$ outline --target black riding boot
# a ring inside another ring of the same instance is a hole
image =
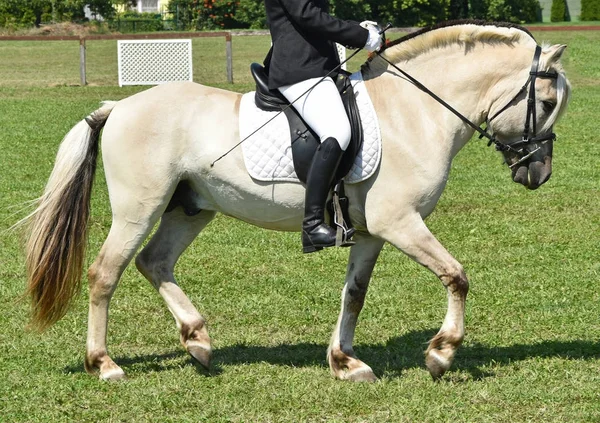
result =
[[[302,228],[303,253],[311,253],[327,247],[335,246],[336,240],[336,231],[324,222],[324,216],[325,204],[337,169],[343,155],[343,151],[335,138],[328,138],[321,143],[314,156],[307,175],[305,202],[305,215]]]

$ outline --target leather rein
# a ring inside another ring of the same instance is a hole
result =
[[[535,51],[529,76],[526,82],[515,96],[504,106],[490,118],[486,119],[486,128],[477,125],[455,109],[413,77],[390,61],[379,52],[377,55],[405,77],[416,87],[430,96],[439,103],[480,134],[479,138],[488,138],[488,147],[493,143],[498,151],[510,151],[521,156],[519,160],[509,167],[513,167],[523,162],[529,158],[541,148],[538,147],[532,151],[528,151],[524,149],[527,145],[550,140],[554,141],[557,138],[554,132],[541,136],[537,136],[535,84],[537,78],[549,78],[556,79],[559,75],[555,72],[549,72],[539,71],[539,61],[542,49],[538,44]],[[508,109],[519,96],[527,90],[529,88],[526,117],[522,139],[513,143],[505,144],[497,140],[494,134],[488,131],[491,121]]]

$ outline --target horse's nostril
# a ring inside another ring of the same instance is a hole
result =
[[[519,183],[525,186],[529,186],[528,171],[528,170],[527,166],[519,166],[519,167],[513,170],[513,181],[517,183]]]

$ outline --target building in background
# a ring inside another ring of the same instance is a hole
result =
[[[167,8],[168,0],[138,0],[136,10],[140,13],[154,13],[161,12]]]
[[[162,13],[167,10],[168,0],[137,0],[136,7],[119,5],[116,7],[119,12],[122,12],[126,10],[133,10],[139,13]],[[90,10],[89,9],[86,5],[86,10]]]

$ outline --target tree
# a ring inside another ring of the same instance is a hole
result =
[[[0,26],[14,26],[16,27],[39,26],[42,20],[42,16],[46,13],[51,13],[52,9],[52,5],[48,1],[40,0],[0,0]]]
[[[566,0],[553,0],[551,7],[551,22],[561,22],[569,20],[568,17],[568,11],[567,7]]]
[[[330,12],[341,19],[348,19],[357,21],[370,20],[376,20],[372,15],[371,7],[368,1],[356,0],[332,0],[330,3]]]
[[[469,0],[450,0],[449,11],[448,10],[449,19],[464,19],[468,17],[469,11]]]
[[[92,13],[101,16],[105,19],[110,19],[114,17],[115,13],[115,8],[112,0],[84,0],[84,3],[87,3]]]
[[[581,20],[584,21],[600,20],[600,0],[581,0]]]
[[[254,29],[263,29],[267,27],[266,22],[266,12],[263,0],[240,0],[238,1],[234,16],[235,20],[241,24],[239,26]]]
[[[470,0],[470,17],[477,19],[482,19],[491,21],[520,23],[535,22],[541,21],[541,8],[538,0]]]

